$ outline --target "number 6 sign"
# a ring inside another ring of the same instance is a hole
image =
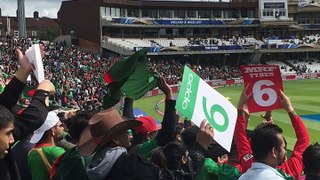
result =
[[[278,98],[280,90],[283,90],[282,80],[279,68],[278,66],[270,65],[252,65],[248,66],[241,66],[240,68],[242,76],[246,87],[249,83],[248,93],[253,93],[253,98],[249,100],[248,104],[248,108],[250,113],[259,112],[263,111],[276,109],[281,108],[280,100]]]
[[[185,65],[184,71],[183,78],[180,89],[178,98],[175,106],[178,111],[185,116],[190,119],[195,125],[200,126],[202,120],[206,119],[211,125],[214,129],[214,140],[217,142],[228,151],[230,151],[235,125],[236,124],[237,110],[230,101],[226,99],[223,95],[218,92],[211,87],[203,80],[189,68]]]

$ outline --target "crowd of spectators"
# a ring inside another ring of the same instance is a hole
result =
[[[52,81],[56,88],[56,94],[53,101],[59,106],[67,106],[82,109],[86,107],[101,103],[105,92],[105,84],[103,80],[103,75],[111,65],[123,58],[121,56],[105,58],[98,53],[82,49],[76,46],[67,46],[65,42],[43,42],[45,45],[45,51],[44,68],[46,77]],[[1,41],[0,48],[0,60],[2,72],[8,75],[12,75],[17,67],[17,63],[11,59],[16,59],[15,54],[15,48],[19,47],[24,51],[35,42],[30,38],[22,39],[14,37],[7,37]],[[147,62],[150,71],[155,71],[162,75],[170,85],[181,83],[182,78],[184,63],[177,60],[166,60],[156,59]],[[222,79],[236,78],[240,77],[239,69],[235,67],[218,65],[214,64],[210,65],[192,64],[187,64],[198,74],[205,80]],[[34,81],[29,81],[29,86],[35,86]]]
[[[1,44],[4,73],[11,73],[6,78],[12,77],[0,95],[0,177],[5,180],[36,179],[49,179],[118,180],[123,179],[134,180],[138,179],[157,180],[193,180],[238,179],[242,180],[297,179],[303,178],[307,180],[320,179],[320,158],[319,144],[310,145],[309,135],[304,123],[296,112],[289,98],[280,90],[279,100],[282,108],[287,112],[294,130],[297,140],[291,156],[287,159],[286,154],[287,143],[282,130],[272,118],[272,112],[266,109],[265,115],[261,115],[263,121],[253,130],[247,130],[250,116],[248,109],[248,103],[254,94],[248,92],[248,86],[242,91],[237,107],[237,117],[232,145],[229,153],[213,140],[215,130],[207,120],[203,120],[198,127],[190,123],[180,123],[175,107],[176,103],[172,90],[163,75],[171,76],[182,72],[182,64],[177,61],[170,63],[165,61],[154,63],[149,62],[149,68],[160,72],[160,76],[157,82],[157,87],[165,94],[165,107],[163,119],[161,125],[157,125],[154,119],[150,116],[133,117],[133,99],[125,97],[122,110],[118,111],[114,108],[102,110],[86,109],[87,103],[76,103],[76,106],[85,106],[79,111],[70,111],[68,116],[60,116],[53,111],[49,111],[49,101],[50,95],[54,94],[77,102],[95,100],[99,101],[99,96],[103,95],[102,73],[120,59],[120,57],[104,59],[98,54],[80,49],[74,46],[68,47],[63,43],[46,43],[44,48],[39,48],[48,56],[44,59],[46,79],[38,84],[34,94],[28,105],[15,112],[10,111],[15,107],[24,88],[32,68],[27,58],[19,49],[15,50],[16,55],[11,50],[19,46],[24,50],[31,44],[31,39],[15,39]],[[213,71],[213,78],[220,77],[228,77],[223,73],[230,72],[240,75],[236,69],[226,66],[213,68],[203,65],[189,65],[192,69],[203,76],[209,76],[208,72]],[[19,141],[13,146],[14,140]]]
[[[204,45],[220,45],[218,46],[225,45],[245,45],[250,43],[246,40],[247,39],[238,35],[230,37],[226,35],[223,35],[219,38],[189,38],[189,45],[193,46]]]

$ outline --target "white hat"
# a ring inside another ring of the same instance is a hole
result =
[[[40,142],[39,141],[42,137],[44,133],[53,127],[59,122],[59,118],[55,112],[54,111],[50,111],[47,116],[45,122],[36,130],[35,130],[33,135],[30,141],[30,143],[34,143],[33,144]]]

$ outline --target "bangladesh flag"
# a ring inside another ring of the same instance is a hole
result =
[[[112,66],[109,71],[104,74],[104,79],[108,84],[107,93],[104,98],[103,103],[103,108],[108,109],[112,107],[119,102],[122,95],[124,95],[130,98],[135,100],[140,98],[147,92],[152,89],[156,87],[159,76],[156,72],[148,72],[146,63],[147,61],[147,49],[143,49],[130,56],[119,61]]]

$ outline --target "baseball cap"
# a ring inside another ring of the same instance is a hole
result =
[[[59,122],[59,118],[55,112],[54,111],[50,111],[47,116],[45,122],[36,130],[35,130],[33,135],[31,139],[30,138],[30,143],[34,143],[33,144],[40,142],[39,141],[42,137],[44,133],[53,127]]]
[[[157,130],[161,129],[161,124],[159,124],[157,125],[153,117],[149,116],[141,116],[136,119],[136,120],[142,122],[142,125],[140,126],[135,127],[134,130],[135,132],[139,134],[143,134],[144,135]]]

